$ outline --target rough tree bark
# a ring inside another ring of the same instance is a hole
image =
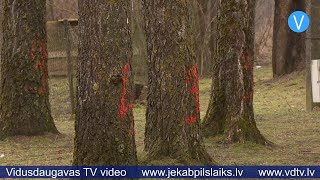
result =
[[[225,134],[225,142],[241,142],[250,141],[261,144],[265,144],[267,142],[256,127],[253,110],[253,86],[254,38],[254,14],[255,0],[244,0],[240,1],[234,0],[220,1],[218,13],[216,56],[214,59],[214,63],[212,83],[212,92],[208,110],[205,118],[203,122],[203,131],[205,136],[213,136],[219,134]]]
[[[275,0],[274,26],[273,35],[273,45],[272,56],[273,76],[275,77],[279,77],[293,72],[299,70],[303,70],[305,67],[305,33],[296,33],[290,30],[287,23],[289,15],[293,12],[298,10],[302,11],[306,10],[306,0],[293,0],[287,1]]]
[[[4,0],[4,11],[3,32],[4,40],[2,49],[1,70],[1,90],[0,113],[0,138],[17,135],[39,135],[48,132],[58,133],[51,115],[49,102],[48,73],[47,63],[48,57],[47,51],[46,16],[46,0],[40,0],[28,1],[20,0]]]
[[[136,165],[137,161],[134,134],[132,104],[133,80],[131,64],[132,53],[131,30],[131,4],[129,0],[106,1],[97,0],[88,2],[88,0],[79,0],[79,29],[80,33],[79,56],[79,69],[78,90],[75,131],[76,131],[74,155],[73,165]]]
[[[149,160],[159,160],[162,158],[169,158],[180,164],[209,164],[214,163],[204,148],[200,134],[200,120],[198,76],[198,70],[194,51],[189,10],[189,0],[175,0],[169,1],[155,0],[151,1],[147,0],[143,0],[143,5],[146,28],[148,59],[148,73],[149,83],[148,81],[147,113],[145,137],[145,149],[148,154]]]

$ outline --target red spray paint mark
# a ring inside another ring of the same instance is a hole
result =
[[[31,51],[31,57],[33,61],[37,61],[35,63],[35,69],[37,73],[41,72],[41,86],[37,89],[39,90],[32,90],[39,95],[41,95],[46,92],[46,87],[48,83],[48,76],[47,61],[48,57],[47,48],[47,42],[46,40],[42,41],[38,40],[34,40],[36,41],[33,41]]]
[[[123,85],[122,88],[122,94],[120,102],[120,109],[119,114],[121,118],[124,118],[127,112],[130,108],[133,108],[133,104],[126,105],[125,103],[125,99],[127,92],[127,74],[129,70],[129,64],[127,63],[124,67],[124,71],[122,85]]]
[[[191,116],[185,119],[186,122],[190,124],[195,122],[197,119],[197,117],[200,112],[199,95],[199,87],[198,83],[199,83],[198,69],[198,65],[196,64],[189,70],[187,76],[186,75],[186,80],[187,84],[191,84],[191,77],[193,76],[194,78],[193,83],[190,90],[191,94],[195,96],[196,106],[196,113],[195,113]]]
[[[125,104],[125,100],[127,93],[127,76],[128,72],[130,69],[129,63],[127,63],[126,65],[125,63],[124,69],[122,83],[122,95],[120,101],[120,107],[119,114],[120,118],[125,118],[125,116],[128,110],[133,108],[133,104],[129,104],[127,105]],[[133,137],[135,133],[134,126],[134,119],[133,117],[131,124],[132,132]]]
[[[251,73],[251,86],[250,93],[249,95],[245,95],[245,91],[244,93],[243,98],[245,100],[249,100],[253,98],[253,87],[254,83],[253,70],[253,66],[251,60],[251,55],[249,50],[247,49],[242,55],[242,60],[246,61],[245,62],[245,67],[246,71]]]

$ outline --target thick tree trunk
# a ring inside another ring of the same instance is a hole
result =
[[[149,68],[148,99],[145,138],[145,149],[150,160],[160,160],[164,157],[174,159],[177,163],[186,164],[209,164],[214,163],[205,150],[200,133],[200,120],[198,76],[198,69],[194,52],[190,19],[188,8],[189,8],[189,0],[179,0],[167,1],[155,0],[151,1],[147,0],[143,0],[144,15],[146,22],[146,26],[147,48],[149,60]]]
[[[255,0],[245,0],[241,1],[233,0],[228,1],[220,1],[220,5],[218,13],[218,17],[216,57],[214,61],[214,69],[212,88],[212,93],[209,105],[205,119],[203,123],[203,129],[204,135],[209,136],[220,134],[224,134],[226,142],[241,142],[250,141],[261,144],[265,144],[267,142],[256,127],[253,111],[253,68],[254,56],[253,52],[254,48],[254,14]]]
[[[38,135],[47,132],[57,133],[58,132],[54,124],[50,111],[48,81],[48,71],[47,64],[48,56],[47,52],[46,21],[46,4],[45,0],[24,1],[25,0],[6,0],[4,3],[4,22],[3,20],[4,40],[2,49],[1,72],[1,90],[0,113],[0,137],[3,138],[8,136],[21,135]]]
[[[287,23],[289,15],[293,12],[298,10],[302,11],[306,11],[306,5],[305,0],[293,0],[287,1],[275,0],[274,30],[273,31],[273,45],[272,56],[273,76],[278,77],[284,75],[289,74],[295,71],[305,69],[305,33],[296,33],[290,30]]]
[[[134,134],[132,104],[133,80],[131,64],[132,53],[131,30],[131,4],[129,0],[107,1],[103,1],[97,0],[95,1],[79,0],[79,13],[80,17],[79,22],[80,37],[79,52],[79,83],[76,116],[76,125],[75,129],[76,133],[73,165],[136,165],[137,161]]]

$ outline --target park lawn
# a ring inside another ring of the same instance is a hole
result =
[[[271,67],[263,67],[255,70],[255,85],[254,108],[257,125],[264,136],[276,145],[273,147],[266,147],[250,143],[229,145],[227,144],[219,144],[220,137],[204,139],[208,151],[216,161],[222,165],[319,165],[320,149],[320,111],[316,110],[310,114],[305,111],[305,89],[304,72],[296,73],[276,80],[272,80]],[[51,103],[52,113],[61,135],[54,135],[50,134],[36,137],[13,137],[0,142],[0,165],[72,165],[74,130],[74,117],[70,113],[70,104],[68,94],[68,87],[66,78],[51,78],[49,82],[50,83]],[[145,104],[136,104],[134,110],[136,129],[136,143],[140,162],[144,161],[143,143],[145,116]],[[200,91],[201,117],[204,118],[210,95],[211,83],[211,79],[202,79],[200,82]],[[162,165],[166,165],[165,161]]]

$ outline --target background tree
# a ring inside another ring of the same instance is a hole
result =
[[[132,13],[132,31],[133,53],[133,58],[132,65],[134,73],[134,77],[135,81],[136,84],[147,85],[147,59],[146,40],[144,32],[143,23],[142,5],[141,0],[132,0],[132,6],[133,4]]]
[[[218,1],[214,0],[194,0],[190,2],[192,5],[192,10],[194,19],[192,22],[192,26],[194,34],[194,41],[196,44],[195,49],[195,53],[199,67],[199,73],[201,77],[207,77],[211,75],[211,60],[213,57],[214,39],[216,18],[217,8]]]
[[[287,1],[275,0],[274,24],[273,37],[272,61],[273,71],[273,76],[278,77],[292,72],[297,70],[301,70],[305,68],[305,33],[296,33],[290,30],[287,23],[289,15],[293,12],[298,10],[302,11],[306,11],[306,0],[293,0]]]
[[[274,13],[273,15],[274,9],[274,2],[272,1],[260,0],[256,0],[256,5],[255,10],[256,8],[255,17],[255,51],[254,49],[255,55],[255,60],[254,64],[257,66],[263,66],[271,64],[272,50],[272,45],[273,27]]]
[[[175,0],[169,1],[155,0],[151,1],[147,0],[143,0],[143,5],[146,28],[148,58],[149,76],[147,104],[147,113],[145,137],[145,148],[151,160],[158,160],[164,157],[175,159],[178,163],[187,164],[208,164],[213,163],[210,157],[204,148],[200,134],[200,120],[198,74],[198,70],[194,53],[191,24],[191,17],[189,13],[190,1],[186,0]]]
[[[266,144],[266,141],[257,128],[254,118],[253,107],[253,73],[254,51],[254,22],[255,0],[245,0],[241,1],[233,0],[228,1],[220,1],[218,14],[216,56],[214,59],[212,85],[212,92],[208,110],[205,118],[203,122],[203,131],[205,136],[210,136],[218,134],[224,134],[226,142],[239,142],[250,141],[262,144]]]
[[[134,137],[132,103],[132,92],[133,78],[131,68],[132,49],[131,34],[131,4],[129,0],[107,1],[92,1],[89,4],[87,0],[79,0],[79,13],[80,17],[79,22],[80,39],[79,50],[79,82],[76,118],[76,131],[74,155],[74,165],[135,165],[137,162],[135,142]]]
[[[47,59],[48,61],[46,33],[46,4],[45,0],[24,1],[25,0],[4,0],[3,41],[1,65],[1,90],[0,113],[0,138],[16,135],[37,135],[49,132],[58,133],[51,115],[49,100],[48,78]]]

